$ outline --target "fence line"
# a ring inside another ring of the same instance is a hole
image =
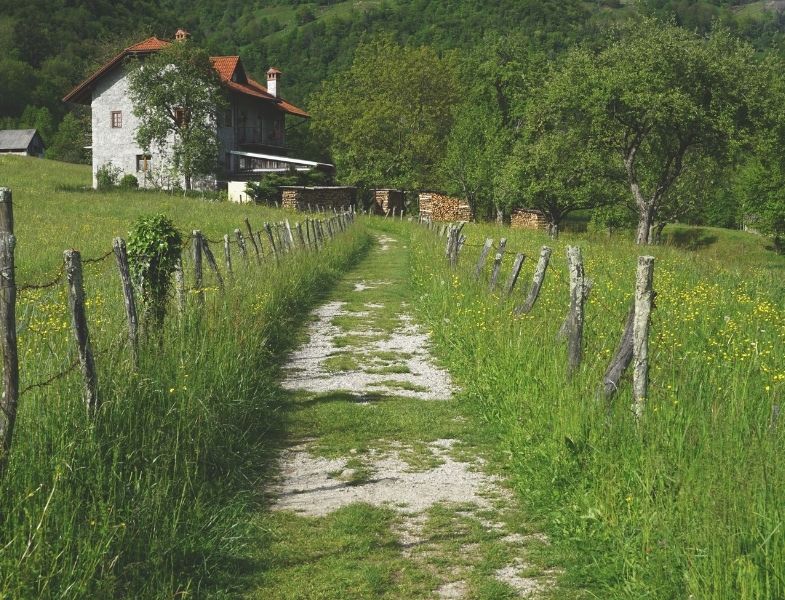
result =
[[[13,207],[11,190],[0,188],[0,343],[3,353],[3,394],[0,400],[0,477],[2,477],[12,442],[19,397],[33,390],[44,388],[64,378],[79,368],[82,376],[84,402],[89,415],[94,417],[100,409],[100,391],[95,360],[113,349],[96,352],[91,342],[84,284],[85,266],[99,264],[115,255],[122,293],[127,331],[119,341],[129,347],[132,368],[138,368],[139,352],[139,327],[136,296],[137,288],[132,279],[129,260],[155,257],[129,256],[125,240],[114,237],[110,250],[96,257],[83,259],[79,251],[71,249],[64,251],[63,261],[56,274],[43,282],[17,286],[14,260],[15,240],[13,233]],[[17,330],[19,323],[16,315],[17,297],[27,291],[50,289],[65,282],[67,286],[67,305],[71,320],[71,330],[76,356],[68,366],[40,381],[28,384],[20,391]],[[251,267],[243,234],[239,228],[219,240],[208,239],[197,229],[183,241],[173,274],[179,315],[186,310],[184,260],[189,244],[192,252],[194,284],[191,289],[196,298],[197,311],[204,306],[203,258],[216,281],[219,294],[225,294],[227,285],[233,279],[231,246],[236,245],[247,267]],[[305,219],[305,230],[314,232],[306,238],[298,221],[293,228],[288,220],[276,223],[263,223],[277,264],[281,259],[281,253],[308,252],[325,248],[327,243],[354,223],[354,210],[314,219],[309,217]],[[262,264],[264,260],[261,231],[254,231],[248,218],[244,222],[256,256],[256,264]],[[225,270],[224,275],[210,247],[210,243],[223,245]],[[278,247],[273,240],[274,235],[278,240]]]
[[[620,341],[604,375],[602,384],[605,398],[610,400],[618,390],[620,380],[631,363],[634,363],[631,411],[637,421],[642,418],[649,384],[648,375],[649,370],[648,339],[655,292],[653,287],[654,257],[640,255],[634,290],[634,300],[627,316]],[[546,282],[546,274],[551,271],[560,282],[569,284],[569,307],[558,336],[567,339],[567,373],[571,378],[578,369],[582,360],[585,313],[585,304],[592,288],[592,280],[585,276],[583,260],[579,247],[567,247],[567,272],[553,265],[551,247],[542,246],[532,280],[521,303],[513,303],[513,314],[518,316],[531,313]],[[470,259],[472,280],[478,281],[485,270],[491,250],[496,250],[487,285],[488,293],[494,293],[501,273],[505,253],[515,253],[515,258],[501,297],[510,297],[518,280],[521,267],[527,252],[509,249],[506,238],[499,239],[498,245],[489,237],[482,243],[469,242],[459,234],[464,224],[437,224],[421,216],[413,220],[438,237],[446,237],[445,254],[451,268],[457,267],[459,253],[464,248],[479,249],[476,261]],[[611,309],[598,298],[593,300],[607,313]]]

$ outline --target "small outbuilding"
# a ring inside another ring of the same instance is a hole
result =
[[[0,130],[0,153],[27,156],[35,156],[43,159],[45,148],[43,141],[36,129],[21,129],[19,130]]]

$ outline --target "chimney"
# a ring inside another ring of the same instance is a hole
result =
[[[181,28],[176,31],[175,36],[175,40],[179,42],[179,41],[183,41],[187,40],[190,36],[191,34],[185,30]]]
[[[278,97],[278,81],[282,73],[277,69],[275,67],[271,67],[267,72],[267,89],[270,94],[275,97]]]

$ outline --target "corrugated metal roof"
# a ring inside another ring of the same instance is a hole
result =
[[[24,129],[20,130],[0,130],[0,150],[11,151],[23,151],[27,149],[36,133],[36,129]]]

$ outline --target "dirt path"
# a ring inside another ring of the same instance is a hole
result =
[[[540,597],[552,587],[553,573],[537,571],[527,561],[527,556],[547,540],[527,530],[509,490],[486,467],[482,440],[463,416],[453,396],[457,391],[448,373],[431,354],[428,334],[413,318],[407,278],[407,248],[403,241],[382,234],[370,256],[345,278],[331,298],[314,312],[301,347],[292,354],[282,385],[291,395],[287,446],[279,456],[279,477],[269,488],[271,511],[262,518],[272,541],[263,574],[252,598],[497,598]]]

